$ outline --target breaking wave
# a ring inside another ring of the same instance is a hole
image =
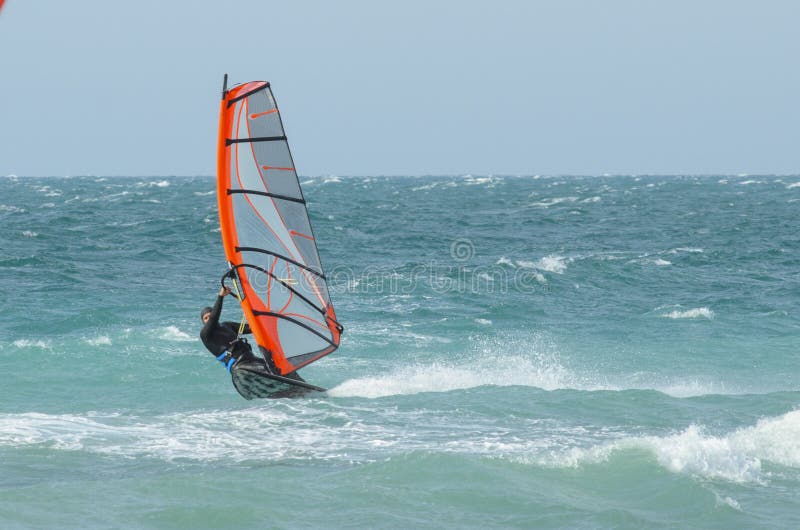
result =
[[[795,410],[778,417],[761,419],[756,425],[739,429],[725,435],[708,435],[706,427],[691,425],[683,431],[673,435],[636,437],[626,438],[588,448],[574,448],[558,453],[532,459],[533,463],[555,467],[576,467],[580,465],[604,462],[617,453],[634,450],[644,451],[654,456],[659,465],[672,472],[714,479],[721,479],[736,482],[765,482],[769,475],[763,468],[763,461],[795,468],[800,467],[800,445],[796,444],[800,436],[800,410]]]
[[[168,326],[160,329],[159,334],[159,338],[170,341],[193,341],[197,339],[182,331],[176,326]]]
[[[699,308],[695,308],[682,311],[680,310],[675,310],[661,315],[666,318],[677,319],[693,319],[704,318],[710,320],[714,318],[714,312],[707,307],[703,307]]]

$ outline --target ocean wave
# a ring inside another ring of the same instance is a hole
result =
[[[27,348],[50,349],[51,347],[50,341],[27,339],[18,339],[13,342],[14,346],[18,348]]]
[[[121,191],[123,192],[109,194],[107,195],[87,197],[81,200],[82,203],[107,202],[117,202],[123,197],[129,196],[133,192],[127,191]]]
[[[140,182],[136,183],[136,187],[157,187],[162,188],[170,186],[170,182],[166,180],[162,180],[158,181],[152,181]]]
[[[105,335],[101,335],[96,337],[83,339],[85,343],[93,346],[110,345],[112,344],[111,338]]]
[[[562,275],[567,268],[567,263],[572,260],[565,257],[556,255],[549,255],[542,258],[535,262],[520,260],[516,262],[520,267],[527,268],[531,268]]]
[[[530,206],[545,208],[566,202],[567,203],[573,203],[579,200],[579,197],[573,196],[566,197],[557,197],[545,199],[541,201],[535,202],[530,204]]]
[[[708,434],[703,426],[691,425],[683,431],[673,435],[661,436],[629,437],[587,448],[573,447],[562,452],[534,458],[534,463],[554,467],[576,467],[580,465],[606,462],[613,454],[635,450],[643,450],[653,455],[661,466],[674,473],[688,474],[705,478],[726,480],[734,482],[751,482],[764,483],[769,476],[763,471],[762,462],[764,461],[795,468],[800,467],[800,445],[796,444],[800,436],[800,410],[795,410],[781,416],[762,419],[753,426],[741,428],[726,435],[718,436]]]
[[[678,247],[667,251],[671,254],[686,253],[704,253],[704,249],[700,248],[690,247]]]
[[[492,176],[480,177],[475,177],[468,175],[462,178],[465,185],[481,185],[485,184],[489,187],[494,187],[494,185],[502,180],[501,178]]]
[[[699,308],[694,308],[682,311],[680,310],[675,310],[661,315],[662,317],[674,319],[694,319],[703,318],[711,320],[714,319],[715,313],[707,307],[701,307]]]
[[[168,326],[157,331],[160,339],[171,341],[192,341],[197,340],[181,330],[175,326]]]
[[[481,416],[467,410],[455,412],[464,418],[465,427],[443,420],[454,413],[387,408],[343,407],[326,400],[292,400],[238,409],[181,412],[149,417],[113,413],[47,414],[33,412],[0,414],[0,447],[39,447],[69,451],[83,451],[123,458],[156,458],[168,461],[269,461],[310,460],[369,461],[417,451],[476,455],[548,468],[576,468],[589,465],[604,465],[614,459],[643,455],[671,473],[738,483],[767,483],[772,476],[764,463],[800,469],[800,411],[792,411],[780,416],[760,419],[756,424],[721,434],[710,433],[708,427],[694,424],[668,435],[628,436],[622,428],[591,429],[586,426],[562,424],[554,420],[516,421],[501,428],[494,422],[481,424]],[[408,436],[408,425],[414,425],[420,436]]]
[[[798,188],[800,188],[800,182],[796,182],[786,186],[787,189]]]
[[[514,268],[520,268],[533,271],[534,278],[540,283],[544,284],[548,283],[546,277],[538,271],[552,272],[558,274],[563,274],[567,267],[567,263],[571,262],[572,259],[559,256],[546,256],[536,261],[520,260],[514,261],[502,256],[494,264],[508,266]]]
[[[347,380],[327,392],[334,397],[353,397],[376,398],[395,395],[407,395],[428,392],[447,392],[490,385],[502,387],[509,386],[526,386],[550,391],[560,389],[599,390],[619,390],[605,382],[579,376],[564,366],[554,348],[547,340],[535,336],[527,339],[505,339],[501,340],[479,339],[473,344],[477,351],[452,362],[437,362],[409,365],[381,375],[373,375]],[[495,354],[498,350],[503,353],[503,362],[498,364]],[[512,353],[525,350],[529,353]]]
[[[441,185],[443,183],[440,181],[434,181],[434,182],[411,188],[411,191],[415,192],[420,191],[424,191],[434,189]]]
[[[686,398],[713,395],[728,395],[741,393],[730,390],[726,385],[707,381],[703,381],[696,379],[685,379],[681,380],[665,382],[655,381],[651,384],[631,385],[622,385],[631,389],[650,390],[654,390],[675,398]]]
[[[515,265],[513,261],[505,257],[500,257],[495,263],[495,264],[500,265],[505,265],[513,267],[515,267]]]
[[[125,458],[156,458],[168,461],[181,460],[199,461],[226,460],[240,461],[253,460],[353,459],[348,450],[364,453],[380,444],[393,445],[401,435],[400,431],[377,424],[365,424],[348,411],[335,411],[324,407],[316,409],[288,403],[268,408],[262,406],[239,410],[203,411],[178,413],[147,418],[114,414],[44,414],[40,413],[0,414],[0,447],[42,446],[58,450],[90,452]],[[254,439],[260,440],[258,444],[253,444]]]

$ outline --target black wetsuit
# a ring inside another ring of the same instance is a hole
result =
[[[234,360],[253,361],[259,359],[252,354],[252,349],[246,341],[239,339],[239,324],[232,322],[219,322],[224,296],[218,296],[208,320],[204,325],[200,333],[200,338],[208,350],[219,360],[227,365],[229,358],[225,358],[227,351]],[[247,334],[251,333],[249,325],[245,325],[243,333]]]

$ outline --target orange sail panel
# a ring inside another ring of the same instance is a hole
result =
[[[236,274],[243,292],[242,308],[262,354],[270,357],[282,374],[288,374],[334,351],[339,345],[342,328],[336,320],[325,276],[278,108],[268,82],[255,80],[224,91],[220,114],[218,149],[217,190],[222,237],[227,260]]]

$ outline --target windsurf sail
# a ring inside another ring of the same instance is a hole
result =
[[[241,292],[240,304],[261,352],[284,376],[333,352],[339,345],[343,328],[337,321],[304,198],[287,141],[280,113],[268,81],[251,81],[228,89],[226,74],[220,113],[217,168],[217,191],[222,240],[231,275]]]

